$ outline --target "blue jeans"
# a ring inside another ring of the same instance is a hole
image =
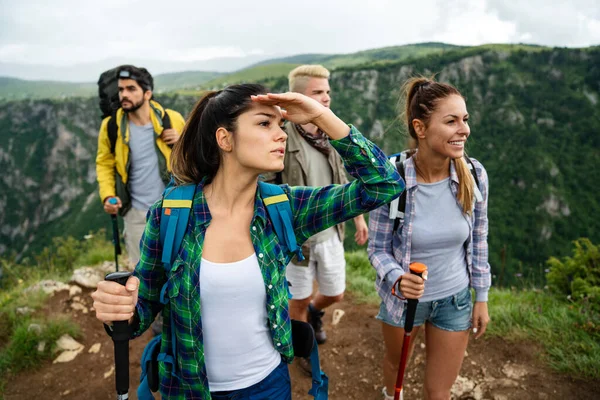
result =
[[[448,331],[463,331],[468,330],[471,326],[472,304],[472,299],[469,287],[466,288],[453,295],[449,296],[445,298],[428,302],[419,302],[417,308],[414,322],[414,326],[420,326],[427,322],[440,329]],[[407,307],[405,307],[399,324],[392,321],[386,309],[385,305],[381,302],[379,314],[375,317],[388,325],[396,327],[403,328],[405,323]]]
[[[287,363],[282,361],[268,376],[261,381],[247,388],[237,390],[216,392],[211,392],[211,396],[213,400],[292,400],[291,389],[291,382]]]

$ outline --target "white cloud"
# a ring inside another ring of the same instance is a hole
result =
[[[551,2],[544,0],[512,1],[499,0],[487,0],[486,11],[495,12],[501,20],[513,23],[516,28],[515,35],[510,39],[517,40],[524,38],[533,43],[554,46],[564,46],[583,47],[600,43],[600,30],[597,26],[600,22],[600,2],[596,0],[555,0]]]
[[[73,0],[26,0],[20,1],[0,0],[0,62],[69,65],[111,58],[157,59],[164,58],[183,62],[205,60],[210,58],[265,54],[344,53],[385,46],[432,41],[469,45],[488,43],[524,42],[563,46],[586,46],[600,43],[600,2],[596,0],[558,0],[551,2],[544,0],[515,1],[505,0],[423,0],[417,3],[394,0],[307,0],[296,2],[269,0],[189,1],[183,0],[104,0],[100,2]]]
[[[0,58],[11,58],[25,53],[26,51],[26,46],[21,44],[7,44],[9,45],[0,46]]]
[[[516,31],[516,27],[513,22],[501,20],[495,12],[487,12],[485,3],[481,1],[461,0],[450,1],[446,0],[438,0],[437,5],[437,10],[438,30],[433,36],[435,41],[439,41],[462,45],[478,45],[488,43],[505,43],[510,42]]]
[[[259,55],[264,54],[264,51],[260,49],[254,49],[249,51],[245,51],[238,47],[200,47],[196,48],[191,48],[183,50],[175,49],[167,50],[164,56],[173,61],[189,62],[198,61],[202,61],[217,58],[240,57],[244,57],[250,55]]]

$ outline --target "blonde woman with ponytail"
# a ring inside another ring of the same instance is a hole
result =
[[[422,327],[425,332],[426,360],[423,398],[429,400],[450,399],[450,390],[459,373],[471,331],[476,339],[482,336],[489,321],[487,300],[491,279],[488,257],[488,222],[487,218],[488,178],[484,167],[475,159],[466,160],[464,148],[470,134],[469,117],[464,99],[456,88],[451,85],[420,77],[411,79],[405,83],[405,115],[408,132],[417,145],[416,152],[404,162],[407,195],[404,219],[394,233],[394,220],[389,218],[390,204],[370,212],[368,255],[377,273],[376,285],[382,300],[377,318],[381,320],[385,347],[383,366],[384,383],[383,394],[385,399],[392,399],[404,335],[405,311],[405,299],[419,299],[414,325],[413,336],[417,335]],[[410,262],[420,262],[428,265],[428,275],[421,278],[408,273]],[[479,183],[477,188],[467,163],[474,165]],[[473,306],[471,289],[474,289],[475,301]],[[392,287],[401,298],[392,295]]]

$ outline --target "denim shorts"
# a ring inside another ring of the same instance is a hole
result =
[[[291,383],[287,362],[282,361],[268,376],[261,381],[249,387],[242,389],[229,391],[215,392],[211,392],[211,398],[214,400],[292,400]]]
[[[471,327],[472,305],[472,299],[469,287],[466,288],[453,295],[449,296],[445,298],[428,302],[419,302],[417,308],[415,317],[414,326],[420,326],[427,322],[440,329],[448,331],[463,331],[467,330]],[[390,317],[382,301],[379,312],[376,318],[389,325],[396,327],[403,328],[405,323],[407,307],[405,306],[400,323],[394,323]]]

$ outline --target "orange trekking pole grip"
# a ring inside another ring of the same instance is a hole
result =
[[[400,400],[403,386],[403,381],[408,358],[409,349],[411,338],[411,334],[413,327],[416,311],[418,303],[418,299],[408,299],[406,318],[404,328],[404,333],[402,349],[397,378],[394,390],[394,400]],[[415,262],[410,264],[409,268],[411,273],[420,277],[427,270],[427,266],[424,264]],[[393,294],[399,297],[399,296],[395,294],[395,290],[392,290]]]

